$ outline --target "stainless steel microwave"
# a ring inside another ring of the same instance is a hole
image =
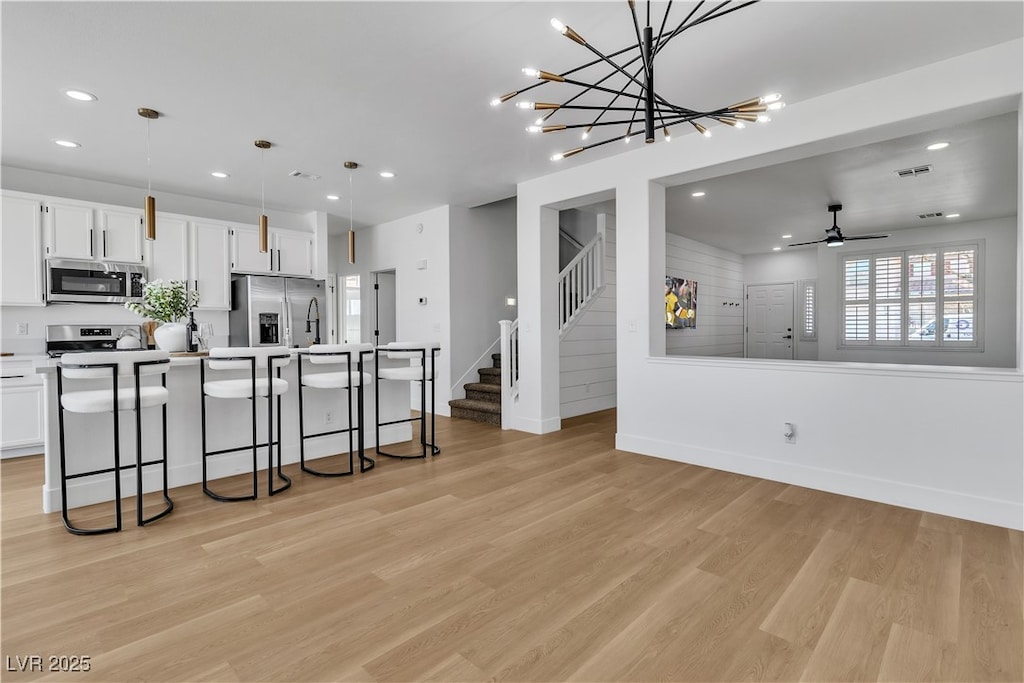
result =
[[[47,302],[123,303],[130,301],[142,301],[144,283],[146,279],[146,267],[136,264],[60,259],[51,259],[46,262]]]

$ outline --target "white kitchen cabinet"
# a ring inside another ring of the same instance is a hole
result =
[[[263,253],[259,251],[259,233],[258,228],[238,225],[232,227],[231,244],[231,268],[233,272],[268,274],[272,273],[271,252]]]
[[[98,214],[100,229],[100,238],[99,255],[102,260],[109,261],[133,263],[141,263],[143,259],[143,216],[141,211],[134,211],[122,209],[99,209]]]
[[[52,258],[91,259],[95,258],[94,241],[94,207],[85,204],[67,203],[60,201],[47,201],[45,209],[47,239],[46,256]]]
[[[310,233],[285,230],[270,230],[274,269],[274,274],[309,277],[313,276],[314,256],[314,236]]]
[[[43,202],[39,199],[3,193],[2,202],[2,218],[0,222],[0,232],[2,239],[3,266],[0,270],[0,305],[44,305],[42,217]]]
[[[191,226],[191,258],[190,279],[200,295],[198,309],[230,310],[230,228],[227,224],[201,221],[192,221]]]
[[[157,240],[145,241],[145,262],[147,266],[147,280],[161,279],[165,281],[177,280],[190,281],[189,273],[188,230],[188,220],[183,217],[166,215],[158,213],[156,218],[157,226]],[[193,287],[194,283],[189,282],[189,288]]]
[[[43,427],[44,423],[43,410],[43,385],[36,377],[28,377],[21,379],[0,379],[0,428],[0,450],[38,446],[41,453],[44,440]]]

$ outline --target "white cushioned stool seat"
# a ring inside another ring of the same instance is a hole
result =
[[[382,379],[404,381],[419,381],[423,379],[424,373],[421,365],[393,368],[382,368],[378,369],[378,376]],[[428,373],[426,378],[433,379],[433,373]]]
[[[65,410],[77,413],[89,413],[112,412],[113,408],[113,393],[111,389],[65,392],[61,398],[61,404]],[[144,386],[140,388],[141,407],[145,408],[167,404],[169,397],[169,391],[163,386]],[[135,387],[118,387],[118,398],[119,410],[133,410],[135,406]]]
[[[230,380],[207,381],[203,386],[203,390],[206,395],[219,398],[250,398],[252,394],[252,379],[236,379]],[[256,396],[266,398],[268,389],[268,382],[266,377],[256,377]],[[272,390],[274,395],[286,393],[288,389],[288,382],[280,378],[273,378],[273,386]]]
[[[329,389],[344,388],[372,382],[372,375],[366,372],[360,373],[354,370],[347,372],[335,372],[311,374],[303,376],[302,381],[303,386],[321,389]]]

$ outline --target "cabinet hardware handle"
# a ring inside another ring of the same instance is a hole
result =
[[[106,230],[102,230],[103,252],[103,257],[107,257],[107,239]]]
[[[94,256],[94,230],[92,229],[91,228],[89,232],[90,236],[90,256]]]
[[[280,273],[281,269],[281,250],[277,248],[278,260],[278,270]]]

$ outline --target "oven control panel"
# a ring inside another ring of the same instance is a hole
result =
[[[79,331],[79,336],[83,338],[96,337],[108,337],[112,336],[112,329],[109,327],[82,327]]]

